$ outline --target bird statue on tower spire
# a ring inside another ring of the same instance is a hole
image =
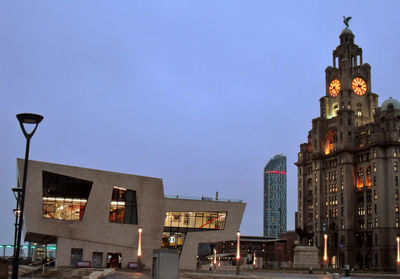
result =
[[[352,17],[350,16],[351,17],[347,17],[343,16],[343,21],[346,26],[347,29],[349,26],[349,22]]]

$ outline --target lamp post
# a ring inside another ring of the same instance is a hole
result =
[[[17,279],[18,277],[19,260],[20,248],[21,237],[23,224],[23,218],[24,206],[27,175],[29,156],[30,140],[34,134],[39,124],[42,120],[43,116],[35,114],[24,113],[16,115],[23,133],[26,139],[26,147],[24,163],[24,169],[23,180],[22,184],[21,195],[18,195],[19,199],[19,206],[17,209],[19,213],[18,213],[17,238],[14,249],[12,279]],[[32,131],[29,133],[25,130],[24,124],[30,124],[35,125]]]
[[[217,256],[215,255],[217,255],[215,247],[213,250],[214,258],[213,256],[213,260],[214,272],[216,270],[217,264]]]
[[[324,254],[323,258],[324,266],[324,274],[326,274],[327,267],[328,263],[328,255],[327,246],[328,236],[325,232],[324,237]]]
[[[236,275],[239,275],[240,273],[240,231],[238,231],[237,234],[237,244],[236,261]]]
[[[139,272],[141,269],[141,264],[142,248],[142,236],[141,238],[142,234],[142,229],[140,226],[138,230],[139,235],[138,240],[138,251],[137,253],[138,267]]]
[[[16,200],[16,208],[12,210],[15,216],[14,231],[14,243],[13,247],[14,251],[13,250],[13,255],[15,255],[16,244],[17,240],[18,226],[19,215],[20,215],[19,203],[21,195],[22,188],[18,187],[14,187],[16,188],[12,188],[13,193]]]
[[[397,246],[397,257],[396,261],[397,265],[397,273],[400,273],[400,235],[398,234],[396,238]]]

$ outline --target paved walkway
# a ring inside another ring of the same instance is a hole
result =
[[[114,274],[106,277],[106,279],[151,279],[151,277],[149,271],[144,271],[144,273],[134,272],[118,271]]]
[[[334,278],[333,274],[321,274],[323,273],[315,274],[302,273],[288,272],[275,272],[261,271],[257,272],[241,271],[239,276],[236,276],[236,272],[232,271],[224,271],[222,272],[203,272],[199,273],[193,272],[185,272],[180,274],[180,279],[192,278],[205,279],[235,279],[233,278],[242,279],[276,279],[280,278],[291,279],[332,279]],[[365,273],[361,274],[354,273],[349,277],[345,277],[342,273],[339,278],[348,279],[380,279],[384,278],[391,279],[400,279],[400,274],[383,274]]]

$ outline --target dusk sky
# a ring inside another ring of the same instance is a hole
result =
[[[163,178],[165,194],[213,197],[218,190],[220,198],[242,199],[247,205],[241,226],[242,235],[262,235],[263,215],[263,168],[270,158],[277,154],[285,154],[288,160],[287,222],[289,231],[294,229],[294,213],[297,207],[297,170],[294,164],[301,143],[306,141],[312,118],[319,117],[319,98],[325,95],[325,68],[332,64],[332,52],[339,43],[339,34],[344,29],[343,16],[352,16],[349,27],[355,35],[355,41],[363,50],[363,61],[372,66],[372,92],[379,94],[379,105],[390,96],[399,99],[400,31],[400,1],[232,1],[137,1],[133,0],[103,1],[5,1],[0,2],[0,94],[1,98],[0,175],[0,245],[13,243],[15,199],[10,189],[16,186],[16,157],[24,157],[25,141],[15,115],[22,112],[40,113],[45,117],[31,141],[30,159],[55,163]]]

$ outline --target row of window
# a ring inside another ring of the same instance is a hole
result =
[[[377,214],[377,204],[374,204],[374,207],[371,205],[367,205],[367,209],[366,210],[364,206],[361,206],[357,207],[357,216],[362,216],[369,215],[376,214]],[[338,217],[338,211],[337,207],[332,209],[326,209],[325,212],[325,216],[326,218],[331,217],[329,218],[334,218]],[[395,208],[396,213],[400,213],[399,205],[400,204],[396,203]],[[315,215],[315,219],[319,218],[318,210],[318,206],[316,206]],[[340,214],[343,218],[344,216],[344,208],[340,206]],[[312,209],[313,208],[312,206],[308,209]],[[373,207],[374,211],[372,211]]]
[[[164,225],[164,230],[167,231],[174,230],[172,231],[200,230],[224,230],[227,212],[166,212],[165,216]]]
[[[374,204],[373,206],[374,210],[372,212],[372,205],[367,205],[366,210],[365,209],[364,205],[358,206],[357,211],[357,215],[360,216],[365,216],[366,214],[368,215],[372,215],[374,211],[374,214],[377,214],[377,204]]]
[[[362,229],[372,229],[374,224],[375,229],[376,227],[377,229],[379,225],[378,218],[374,218],[374,220],[372,219],[367,219],[367,223],[362,219],[357,222],[358,229],[364,230]],[[400,224],[400,220],[397,216],[395,222],[395,227],[398,228],[399,228]],[[315,231],[320,231],[319,223],[317,221],[315,224]],[[344,220],[341,221],[341,225],[340,227],[342,230],[345,229],[345,224]],[[337,211],[338,210],[330,212],[330,215],[333,215],[331,216],[337,215]]]
[[[332,168],[337,166],[337,159],[332,159],[323,162],[323,167],[326,168]],[[368,152],[365,153],[357,155],[357,162],[362,162],[371,160],[370,159],[370,153]],[[400,154],[398,149],[397,148],[393,148],[393,157],[396,158],[400,158]],[[377,158],[377,153],[375,149],[372,152],[372,157],[373,159]],[[313,168],[312,169],[312,166],[306,168],[308,174],[312,173]],[[344,162],[344,158],[342,157],[341,156],[340,162],[342,163]],[[301,174],[301,170],[302,168],[300,166],[299,170],[299,174]],[[375,173],[376,169],[376,167],[374,171]],[[356,135],[357,137],[357,132]]]

